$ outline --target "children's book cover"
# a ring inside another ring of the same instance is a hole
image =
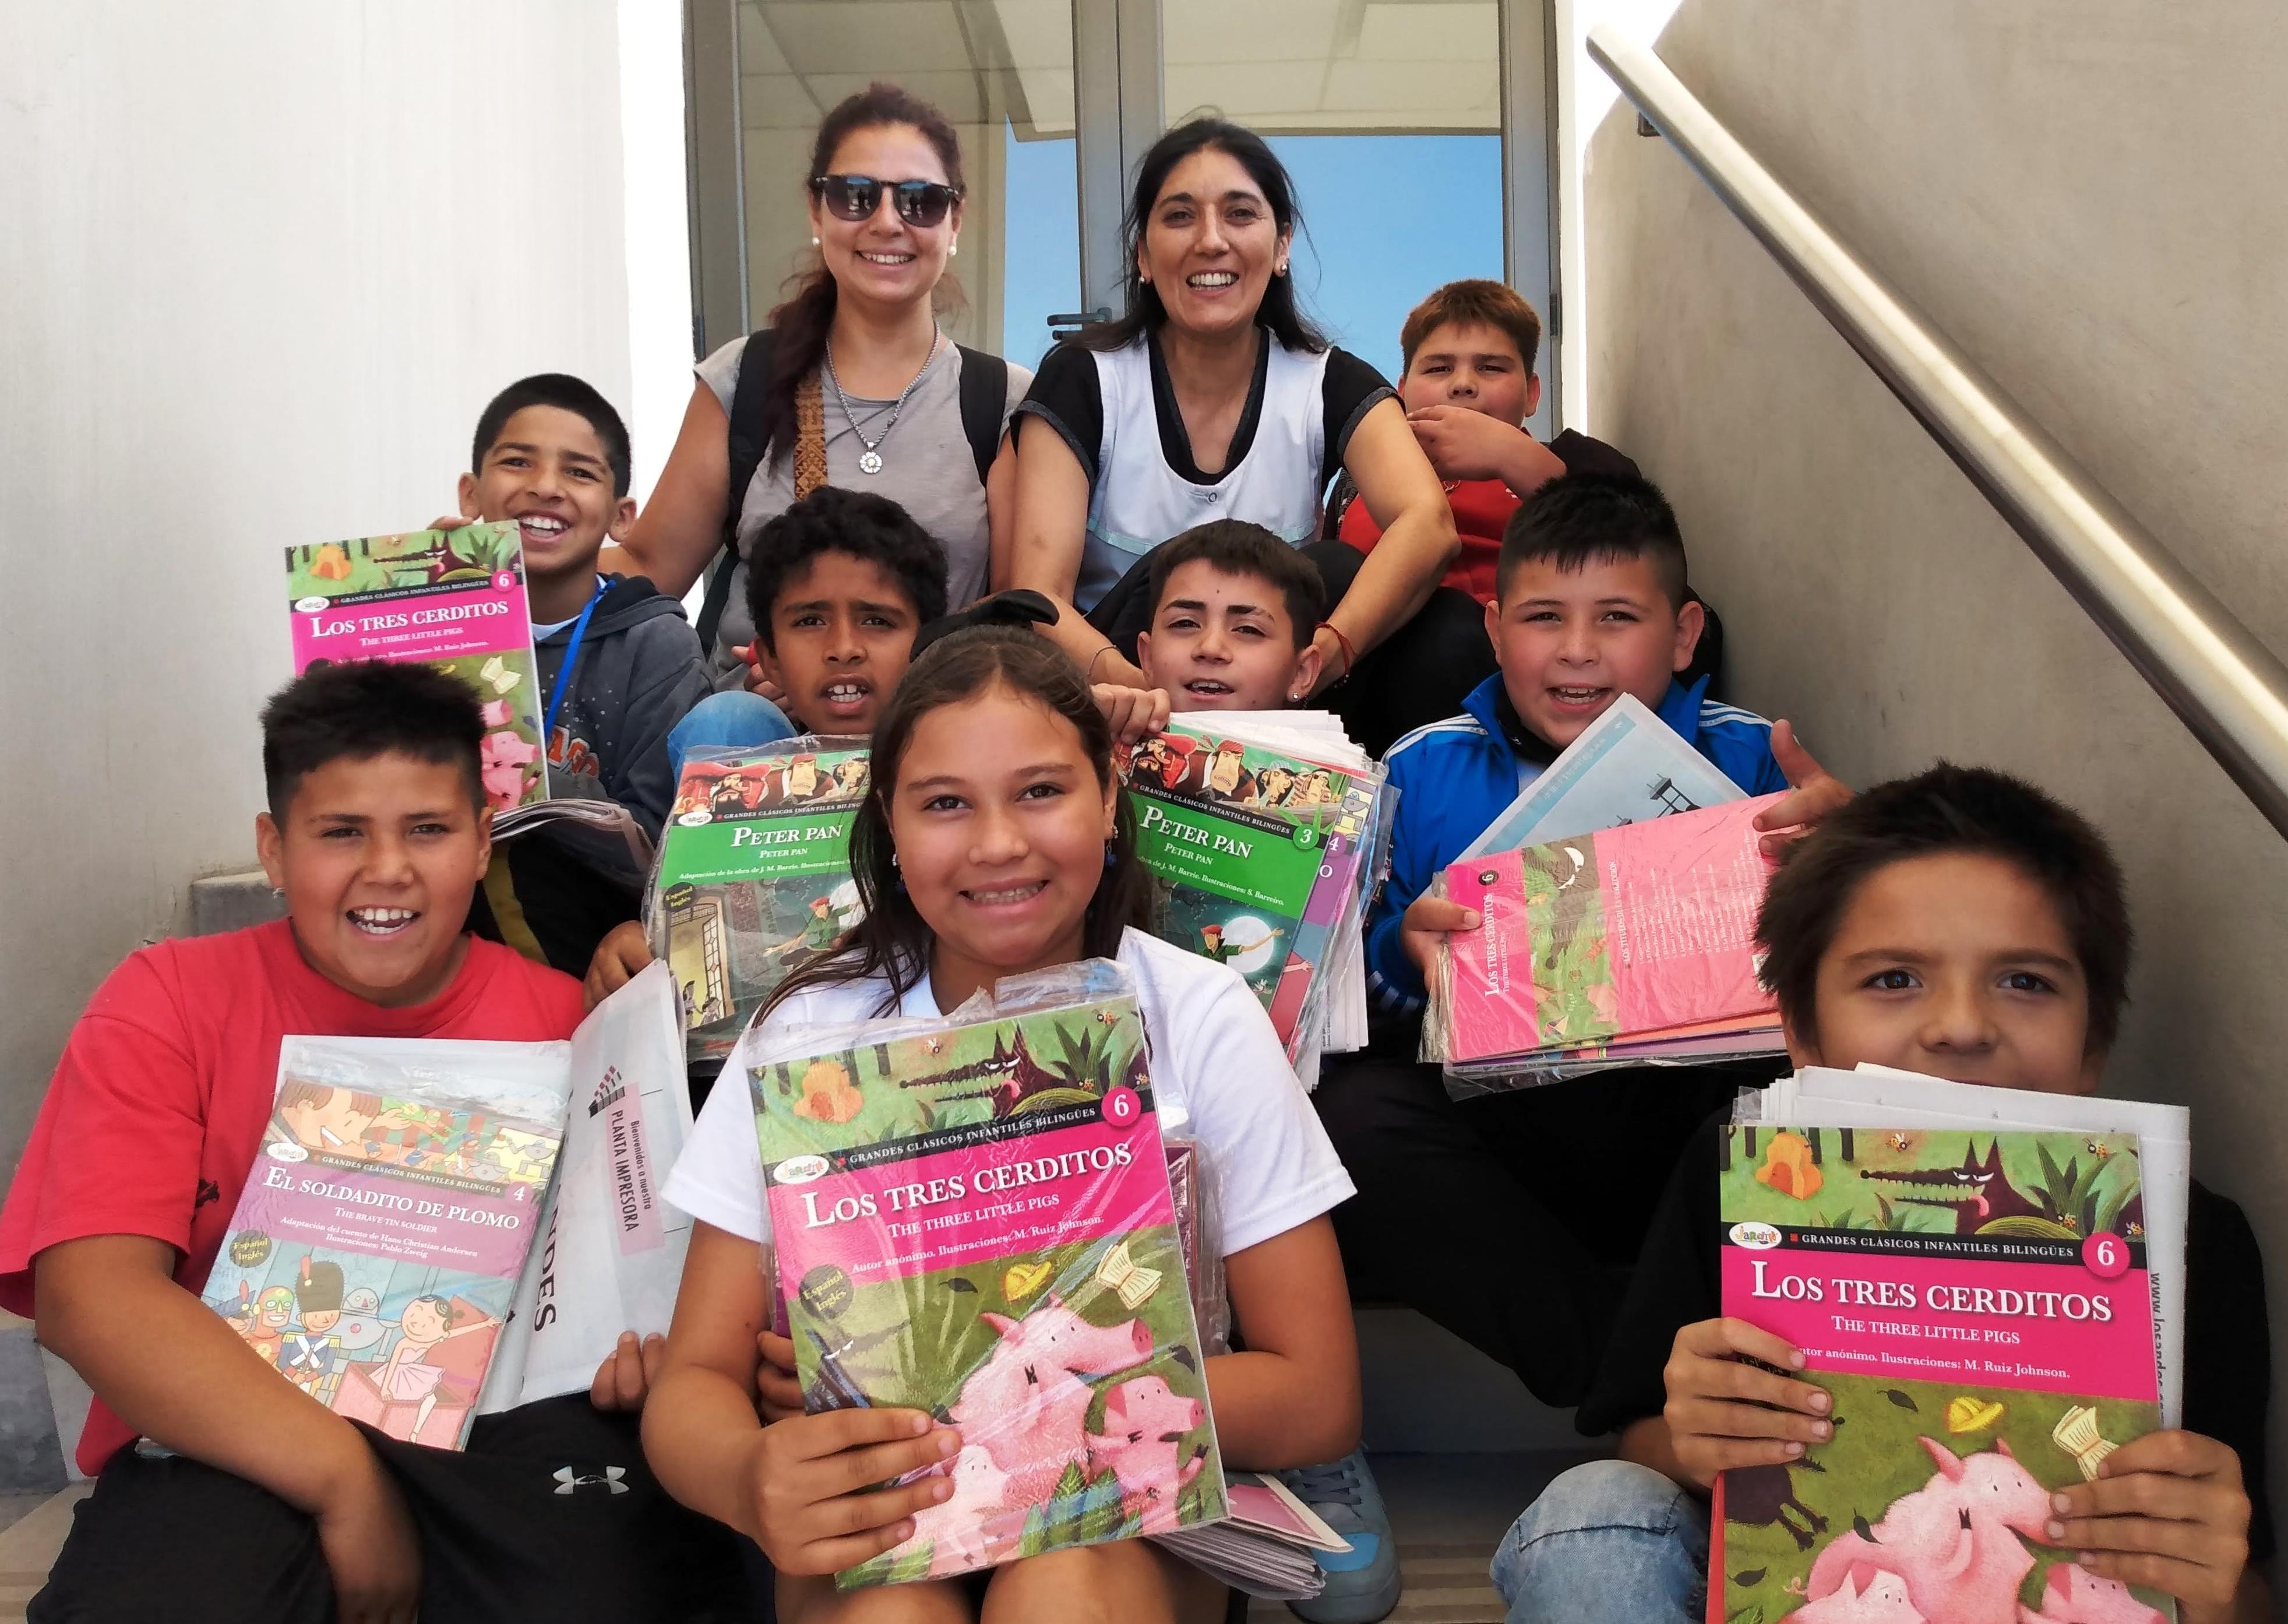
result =
[[[1281,1039],[1293,1050],[1313,983],[1335,945],[1346,905],[1355,905],[1363,873],[1362,840],[1378,788],[1372,778],[1181,723],[1135,746],[1124,767],[1140,856],[1156,879],[1154,935],[1237,970],[1270,1013]]]
[[[1100,994],[1009,1016],[904,1027],[905,1036],[748,1065],[780,1278],[809,1407],[914,1405],[963,1429],[949,1500],[921,1512],[907,1542],[839,1576],[844,1588],[960,1572],[1060,1548],[1184,1528],[1225,1516],[1226,1493],[1140,1018],[1132,995],[1109,982]]]
[[[2106,1453],[2160,1425],[2153,1311],[2145,1253],[2138,1142],[2133,1134],[1735,1126],[1722,1144],[1720,1266],[1724,1311],[1782,1336],[1806,1354],[1805,1377],[1833,1395],[1834,1437],[1789,1464],[1728,1471],[1720,1484],[1709,1614],[1712,1624],[2157,1624],[2174,1616],[2167,1598],[2095,1578],[2045,1540],[2052,1492],[2093,1477]]]
[[[1449,937],[1441,988],[1450,1063],[1466,1063],[1537,1050],[1606,1044],[1617,1038],[1772,1009],[1772,999],[1760,985],[1752,931],[1769,872],[1752,820],[1775,797],[1765,797],[1456,863],[1444,872],[1447,896],[1482,917],[1482,928]]]
[[[338,1413],[407,1441],[452,1449],[464,1444],[542,1207],[561,1138],[569,1076],[565,1043],[529,1044],[287,1037],[273,1113],[202,1298],[282,1376]]]
[[[547,798],[547,783],[541,736],[542,710],[518,526],[504,522],[469,524],[449,531],[428,530],[289,547],[286,553],[295,673],[323,661],[425,661],[465,681],[481,699],[487,729],[481,744],[483,789],[496,810]]]
[[[687,760],[663,838],[650,927],[655,953],[670,964],[683,999],[692,1057],[727,1055],[754,1011],[791,971],[827,952],[860,915],[858,892],[848,868],[849,828],[866,792],[868,755],[863,749],[798,749]]]

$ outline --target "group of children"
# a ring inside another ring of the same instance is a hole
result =
[[[1397,1556],[1362,1459],[1352,1295],[1409,1301],[1500,1360],[1618,1453],[1561,1477],[1518,1520],[1494,1565],[1513,1620],[1688,1620],[1704,1608],[1708,1488],[1724,1469],[1793,1460],[1830,1429],[1794,1349],[1720,1312],[1712,1130],[1739,1074],[1620,1075],[1457,1104],[1413,1046],[1437,937],[1479,925],[1429,883],[1540,770],[1624,693],[1641,701],[1750,794],[1787,792],[1760,819],[1778,865],[1756,932],[1795,1064],[1883,1063],[1992,1086],[2081,1094],[2098,1087],[2125,994],[2129,930],[2119,874],[2097,832],[2041,792],[1998,773],[1944,766],[1852,796],[1777,726],[1708,697],[1707,625],[1669,505],[1609,447],[1527,436],[1537,327],[1505,288],[1442,289],[1407,327],[1403,396],[1453,495],[1483,681],[1384,756],[1400,795],[1390,872],[1366,932],[1376,1039],[1303,1093],[1259,1003],[1226,964],[1160,943],[1113,755],[1182,712],[1291,707],[1316,689],[1323,572],[1259,526],[1217,521],[1154,552],[1140,689],[1095,687],[1033,625],[1047,605],[994,598],[948,613],[944,549],[893,502],[827,487],[774,519],[751,553],[751,657],[777,708],[716,703],[691,629],[648,583],[598,573],[603,547],[630,522],[627,434],[607,402],[571,378],[527,378],[487,408],[460,491],[461,518],[514,521],[522,535],[555,792],[608,795],[658,833],[685,750],[795,732],[869,736],[871,774],[851,845],[863,918],[798,969],[757,1018],[767,1026],[946,1011],[1002,976],[1095,957],[1128,967],[1152,1037],[1155,1092],[1183,1108],[1215,1174],[1235,1349],[1206,1361],[1219,1446],[1235,1469],[1285,1471],[1353,1546],[1306,1619],[1370,1620],[1398,1599]],[[265,710],[259,855],[287,916],[274,925],[141,949],[105,981],[71,1035],[0,1217],[0,1294],[96,1394],[77,1458],[97,1481],[31,1619],[667,1619],[822,1618],[1220,1619],[1227,1598],[1198,1572],[1139,1540],[1025,1557],[980,1579],[837,1594],[830,1574],[895,1545],[946,1494],[958,1429],[906,1408],[805,1413],[790,1344],[769,1331],[759,1159],[743,1090],[711,1095],[665,1192],[697,1221],[670,1336],[623,1339],[588,1392],[481,1418],[458,1454],[399,1443],[334,1415],[198,1297],[267,1121],[283,1034],[558,1039],[650,958],[633,899],[529,837],[496,851],[477,771],[481,721],[465,689],[419,666],[337,665],[287,684]],[[2184,1428],[2122,1446],[2094,1481],[2059,1495],[2052,1536],[2098,1574],[2163,1589],[2194,1623],[2259,1616],[2271,1540],[2262,1464],[2268,1378],[2260,1257],[2237,1207],[2195,1187]],[[1656,1210],[1625,1211],[1601,1170],[1618,1156],[1674,1167]],[[1338,515],[1339,538],[1368,548],[1371,524]]]

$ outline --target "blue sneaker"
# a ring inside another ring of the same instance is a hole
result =
[[[1289,1603],[1290,1610],[1308,1624],[1373,1624],[1394,1610],[1403,1588],[1397,1553],[1384,1501],[1361,1448],[1337,1461],[1278,1473],[1287,1487],[1353,1547],[1349,1552],[1314,1552],[1326,1582],[1323,1594],[1308,1601]]]

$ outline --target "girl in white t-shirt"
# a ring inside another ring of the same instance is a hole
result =
[[[1219,1197],[1220,1237],[1232,1314],[1247,1351],[1211,1357],[1205,1368],[1218,1437],[1228,1468],[1268,1470],[1331,1461],[1354,1447],[1359,1426],[1359,1380],[1347,1291],[1328,1212],[1353,1190],[1259,1005],[1236,973],[1143,934],[1148,883],[1111,761],[1112,736],[1076,667],[1030,629],[981,625],[939,641],[910,666],[874,732],[873,785],[853,825],[851,864],[866,911],[838,953],[792,976],[761,1015],[767,1027],[947,1012],[1001,977],[1093,957],[1117,958],[1136,979],[1159,1110],[1188,1118]],[[777,1567],[779,1617],[791,1624],[823,1620],[1212,1620],[1223,1616],[1223,1588],[1146,1541],[1131,1540],[1021,1558],[987,1576],[837,1593],[830,1574],[902,1542],[916,1511],[949,1494],[942,1476],[889,1489],[872,1487],[954,1455],[958,1436],[920,1411],[881,1408],[803,1414],[790,1342],[772,1335],[759,1250],[768,1235],[759,1149],[744,1090],[729,1079],[711,1097],[664,1191],[696,1220],[663,1368],[644,1412],[646,1456],[676,1498],[754,1538]]]

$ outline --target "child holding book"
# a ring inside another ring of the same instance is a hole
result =
[[[1999,773],[1945,766],[1877,787],[1828,818],[1790,852],[1766,896],[1757,932],[1794,1063],[1847,1069],[1871,1063],[1980,1085],[2074,1095],[2097,1090],[2125,998],[2131,927],[2118,870],[2101,837],[2082,817],[2032,787]],[[1720,1317],[1716,1142],[1729,1112],[1720,1112],[1696,1136],[1668,1181],[1604,1364],[1577,1419],[1585,1434],[1619,1430],[1619,1457],[1562,1474],[1517,1521],[1493,1565],[1513,1620],[1697,1621],[1704,1610],[1710,1485],[1727,1469],[1785,1465],[1832,1436],[1823,1389],[1778,1373],[1803,1367],[1795,1349],[1743,1321]],[[2048,1535],[2101,1578],[2149,1586],[2179,1598],[2183,1624],[2221,1624],[2270,1616],[2262,1564],[2273,1551],[2264,1469],[2269,1373],[2261,1255],[2240,1208],[2194,1182],[2188,1229],[2183,1428],[2122,1444],[2092,1481],[2059,1493]]]
[[[691,1616],[710,1582],[736,1583],[735,1552],[663,1500],[642,1467],[632,1418],[600,1410],[637,1405],[661,1349],[624,1341],[588,1395],[542,1402],[477,1421],[465,1454],[397,1444],[335,1414],[278,1368],[297,1295],[280,1286],[274,1315],[242,1331],[198,1300],[269,1120],[283,1034],[537,1041],[568,1038],[582,1014],[576,982],[462,932],[470,897],[490,854],[477,701],[457,680],[420,665],[346,664],[314,668],[274,696],[262,717],[269,809],[256,820],[260,858],[285,903],[285,919],[221,935],[163,942],[135,952],[103,983],[71,1034],[0,1215],[0,1303],[35,1318],[40,1341],[75,1368],[95,1394],[76,1458],[97,1481],[29,1617],[238,1620],[255,1604],[267,1620],[497,1619],[511,1610],[576,1620]],[[620,1471],[630,1493],[575,1504],[547,1493],[549,1473]],[[313,1270],[300,1307],[305,1342],[344,1305]]]
[[[1434,878],[1623,692],[1635,697],[1750,795],[1796,788],[1758,820],[1768,830],[1809,822],[1848,792],[1803,752],[1786,727],[1704,698],[1705,679],[1684,684],[1704,619],[1688,593],[1684,545],[1674,514],[1656,486],[1630,475],[1580,473],[1549,481],[1514,513],[1504,539],[1495,598],[1482,616],[1500,669],[1469,696],[1462,714],[1407,735],[1383,759],[1398,799],[1388,877],[1366,925],[1366,969],[1378,1026],[1368,1053],[1330,1059],[1314,1099],[1362,1194],[1337,1215],[1355,1292],[1408,1302],[1510,1368],[1546,1404],[1577,1401],[1642,1230],[1642,1213],[1612,1198],[1594,1148],[1620,1143],[1664,1166],[1706,1111],[1743,1079],[1736,1070],[1631,1071],[1455,1103],[1434,1066],[1415,1063],[1426,976],[1440,933],[1477,927],[1475,914],[1427,894]],[[1487,1292],[1482,1282],[1504,1274],[1519,1236],[1534,1237],[1537,1292]],[[1418,1199],[1424,1187],[1442,1192],[1434,1209]],[[1580,1154],[1552,1156],[1555,1145],[1582,1146]]]
[[[1339,1456],[1355,1442],[1360,1411],[1355,1350],[1328,1211],[1351,1190],[1257,1000],[1235,973],[1146,935],[1147,880],[1112,762],[1112,734],[1077,668],[1030,629],[986,625],[944,637],[918,657],[876,727],[871,787],[853,833],[853,864],[867,913],[837,953],[784,983],[761,1017],[767,1027],[948,1011],[1001,977],[1095,957],[1116,958],[1135,978],[1161,1110],[1183,1109],[1222,1197],[1219,1219],[1233,1316],[1248,1351],[1209,1357],[1205,1370],[1227,1465],[1266,1470]],[[906,1539],[913,1515],[951,1492],[939,1475],[886,1488],[872,1486],[954,1457],[959,1434],[914,1409],[854,1409],[804,1415],[789,1342],[765,1333],[771,1316],[759,1249],[769,1238],[754,1123],[743,1090],[712,1095],[666,1189],[697,1220],[664,1367],[647,1408],[646,1451],[671,1493],[757,1540],[779,1569],[778,1614],[791,1624],[825,1618],[1220,1619],[1221,1587],[1138,1540],[1058,1551],[997,1568],[984,1585],[933,1581],[837,1595],[830,1575]]]

